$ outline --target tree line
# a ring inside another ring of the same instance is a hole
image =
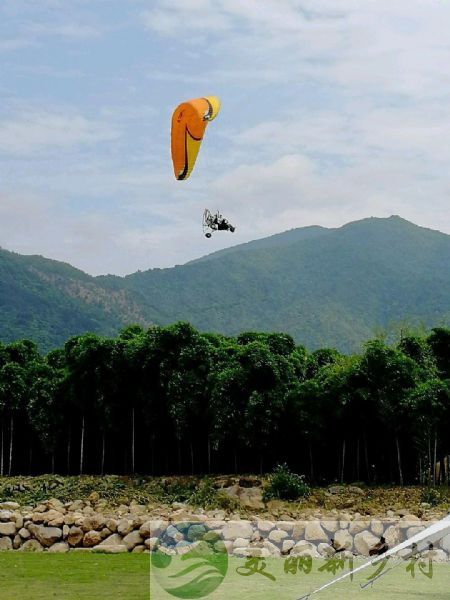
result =
[[[422,483],[436,479],[435,463],[450,453],[450,329],[439,327],[426,334],[404,333],[395,345],[379,339],[369,340],[358,355],[342,355],[330,347],[310,352],[286,334],[247,332],[234,337],[200,332],[187,323],[181,322],[165,327],[128,326],[114,340],[88,333],[70,338],[63,347],[42,355],[33,342],[26,340],[0,345],[0,475],[54,473],[68,474],[95,473],[196,474],[222,472],[265,472],[281,461],[318,484],[333,480],[375,483]],[[448,462],[443,463],[443,473],[448,475]]]

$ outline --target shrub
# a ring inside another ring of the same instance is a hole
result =
[[[276,499],[287,500],[295,500],[310,496],[310,488],[306,482],[304,475],[299,475],[291,472],[286,464],[278,464],[268,479],[268,483],[264,491],[264,500]]]
[[[217,504],[217,490],[213,482],[210,478],[204,478],[195,489],[190,496],[188,500],[189,504],[194,506],[198,506],[204,508],[214,508]]]
[[[421,497],[421,502],[427,503],[432,506],[436,506],[444,500],[443,495],[438,489],[431,487],[427,487],[422,490]]]

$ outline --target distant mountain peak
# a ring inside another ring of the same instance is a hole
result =
[[[243,330],[282,331],[292,334],[298,342],[312,348],[333,346],[343,351],[353,351],[378,328],[392,329],[394,323],[431,326],[449,323],[450,315],[450,235],[415,225],[397,215],[383,218],[370,217],[335,228],[327,228],[316,225],[300,227],[216,252],[182,266],[135,273],[125,277],[111,276],[93,277],[62,262],[0,250],[0,340],[9,341],[26,337],[37,341],[43,349],[61,346],[69,336],[89,331],[114,336],[120,328],[131,323],[164,325],[179,320],[189,321],[200,330],[235,334]]]

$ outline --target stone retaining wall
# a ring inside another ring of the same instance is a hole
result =
[[[188,551],[195,540],[220,540],[221,547],[225,546],[228,554],[240,557],[265,557],[310,556],[314,558],[333,556],[338,548],[340,556],[347,558],[355,556],[368,556],[371,548],[379,542],[381,535],[385,538],[388,545],[392,547],[431,525],[433,521],[423,522],[413,515],[407,515],[398,519],[379,519],[375,520],[359,519],[351,521],[332,520],[278,521],[257,520],[251,521],[209,520],[200,514],[195,521],[175,521],[154,520],[150,521],[151,533],[148,543],[150,550],[159,549],[168,554],[182,554]],[[434,561],[441,562],[450,560],[450,534],[434,544],[431,554]]]
[[[104,514],[97,511],[88,503],[80,501],[64,504],[53,498],[35,507],[21,507],[16,502],[0,502],[0,550],[14,550],[24,552],[40,552],[45,551],[62,553],[70,551],[111,553],[132,552],[150,552],[150,519],[145,506],[136,504],[124,505],[114,510],[108,510]]]
[[[177,505],[170,518],[156,517],[148,507],[134,502],[114,508],[107,507],[105,502],[96,498],[91,502],[78,500],[64,504],[56,499],[50,499],[34,507],[8,502],[0,503],[0,550],[12,550],[24,552],[97,552],[108,553],[131,552],[149,552],[158,547],[169,553],[183,554],[192,544],[206,534],[221,540],[228,553],[236,556],[275,557],[308,555],[315,557],[334,555],[336,547],[342,549],[342,556],[367,555],[369,550],[384,535],[390,548],[432,524],[433,520],[423,521],[413,515],[398,517],[374,519],[352,517],[348,519],[320,519],[311,517],[306,520],[239,520],[227,517],[224,511],[189,513],[185,505]],[[450,560],[450,534],[434,545],[433,559],[441,561]]]

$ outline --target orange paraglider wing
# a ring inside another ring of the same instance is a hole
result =
[[[171,142],[172,159],[175,177],[179,180],[187,179],[190,175],[195,163],[197,157],[207,124],[217,116],[220,108],[220,101],[217,97],[212,96],[190,100],[179,105],[175,110],[172,117]]]

